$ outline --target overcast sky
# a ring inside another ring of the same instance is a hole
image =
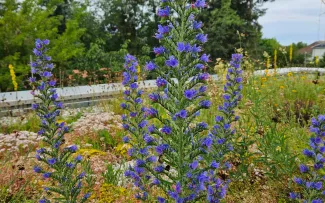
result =
[[[284,45],[288,45],[293,42],[297,42],[301,41],[305,42],[309,44],[315,41],[320,40],[325,40],[325,8],[325,4],[321,4],[321,0],[277,0],[272,3],[266,3],[262,6],[268,9],[265,15],[258,20],[262,24],[263,28],[263,38],[271,38],[275,37],[280,43]],[[319,24],[319,13],[324,13],[324,14],[320,16],[320,27]]]

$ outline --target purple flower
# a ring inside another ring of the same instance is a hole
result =
[[[304,149],[303,152],[304,155],[308,157],[314,157],[315,155],[315,153],[307,149]]]
[[[159,173],[163,172],[165,168],[164,166],[160,165],[156,167],[155,166],[154,171],[155,171]]]
[[[179,117],[185,119],[187,116],[187,111],[185,110],[181,110],[178,114]]]
[[[203,100],[199,102],[200,107],[207,109],[210,108],[211,104],[212,103],[208,100]]]
[[[85,176],[85,172],[81,172],[83,173],[81,173],[77,176],[80,180],[81,179]]]
[[[151,107],[149,109],[148,107],[145,111],[145,115],[153,118],[157,116],[158,115],[158,111],[155,109]]]
[[[133,101],[135,101],[135,103],[140,104],[142,103],[142,99],[141,98],[137,98]]]
[[[52,77],[52,73],[47,71],[44,71],[42,75],[44,77],[48,78]]]
[[[48,203],[49,201],[47,199],[43,198],[39,200],[39,203]]]
[[[77,155],[77,158],[76,156],[75,161],[80,162],[82,160],[82,156],[81,155]]]
[[[169,148],[169,145],[167,144],[160,144],[162,145],[158,145],[156,148],[156,152],[160,155],[164,153],[163,152]]]
[[[144,128],[148,123],[148,121],[146,120],[144,120],[142,121],[138,124],[139,129],[140,128]]]
[[[61,102],[56,102],[55,105],[58,109],[63,109],[63,103]]]
[[[167,26],[158,25],[158,32],[162,34],[167,34],[170,30],[170,28],[171,27]]]
[[[121,103],[120,106],[122,109],[126,109],[127,108],[127,104],[123,103]]]
[[[307,170],[309,170],[307,166],[303,164],[301,164],[300,167],[300,171],[301,173],[305,173],[309,171]]]
[[[157,179],[154,179],[152,182],[153,185],[159,185],[160,183],[161,182]]]
[[[212,161],[211,165],[209,165],[213,168],[218,169],[220,165],[220,164],[215,161]]]
[[[87,200],[91,195],[91,193],[86,193],[83,197],[84,200]]]
[[[163,54],[165,52],[165,48],[162,46],[158,47],[156,47],[153,49],[155,54],[158,55]]]
[[[203,93],[207,90],[207,86],[201,86],[199,89],[200,94],[201,93]]]
[[[161,17],[168,17],[170,14],[170,9],[167,5],[165,8],[159,9],[157,15]]]
[[[148,132],[151,133],[155,131],[156,129],[157,128],[153,125],[149,125],[151,126],[148,126]]]
[[[299,194],[297,193],[290,192],[292,193],[289,194],[291,199],[297,199],[299,196]]]
[[[191,49],[191,52],[194,54],[198,53],[202,51],[201,47],[196,45],[195,43]]]
[[[147,134],[145,134],[143,138],[144,140],[147,144],[153,143],[155,140],[155,139]]]
[[[198,77],[199,80],[204,81],[208,79],[210,75],[207,73],[201,73],[203,74],[199,74]]]
[[[155,102],[156,101],[158,101],[159,97],[159,95],[155,93],[152,93],[148,95],[150,97],[148,98]]]
[[[201,33],[199,34],[197,34],[195,38],[197,40],[201,42],[202,43],[206,43],[207,41],[207,34],[205,35]]]
[[[172,130],[170,127],[165,125],[163,128],[162,127],[160,131],[163,133],[167,134],[167,135],[171,134]]]
[[[128,136],[124,136],[122,140],[123,140],[124,143],[129,143],[130,140]]]
[[[209,128],[208,127],[207,123],[203,122],[199,122],[201,123],[198,123],[198,127],[205,129]]]
[[[157,157],[155,156],[151,156],[147,158],[146,161],[148,162],[155,163],[157,161]]]
[[[45,178],[49,178],[51,175],[51,173],[49,172],[47,172],[43,174],[44,179]]]
[[[157,68],[157,66],[151,61],[149,62],[147,62],[145,66],[145,68],[149,71],[151,71]]]
[[[36,78],[34,77],[30,77],[29,80],[30,83],[32,83],[36,82]]]
[[[165,203],[166,201],[164,198],[160,197],[157,198],[157,199],[159,203]]]
[[[193,89],[188,89],[190,90],[186,90],[184,91],[184,95],[187,99],[191,100],[196,96],[197,92],[197,90]]]
[[[131,83],[130,86],[131,89],[135,89],[138,88],[138,84],[135,82],[133,83]]]
[[[199,8],[203,8],[207,5],[206,4],[205,0],[196,0],[196,2],[194,4],[195,7]]]
[[[201,70],[205,68],[206,67],[202,64],[196,64],[195,67],[196,68]]]
[[[54,87],[56,85],[56,81],[54,80],[52,80],[48,82],[49,86]]]
[[[174,56],[170,56],[168,60],[165,61],[165,65],[171,67],[175,68],[176,67],[178,66],[178,61]]]
[[[74,153],[75,152],[79,149],[78,148],[76,145],[72,145],[71,147],[70,145],[68,149],[72,152]]]
[[[74,164],[70,162],[71,163],[66,163],[66,167],[72,169],[75,165]]]
[[[206,63],[209,62],[209,57],[210,55],[203,54],[200,58],[200,60]]]
[[[156,85],[159,87],[165,87],[167,84],[167,82],[164,78],[158,77],[156,81]]]
[[[33,166],[35,167],[33,169],[35,173],[41,173],[42,171],[41,167],[37,166]]]
[[[196,169],[198,166],[198,161],[196,160],[192,162],[189,166],[192,170]]]
[[[124,123],[122,125],[124,130],[128,130],[129,129],[129,125]]]
[[[50,41],[51,40],[46,39],[44,40],[43,41],[44,46],[45,45],[49,45]]]
[[[202,146],[204,146],[208,148],[210,148],[212,146],[213,142],[213,140],[209,137],[205,137],[207,138],[204,138],[202,142]]]
[[[47,161],[49,165],[53,165],[57,162],[56,158],[50,158],[52,159],[48,159]]]
[[[39,105],[34,103],[33,105],[32,103],[32,110],[35,110],[39,108]]]
[[[183,52],[185,51],[186,47],[184,42],[179,42],[178,41],[177,46],[178,51]]]
[[[193,29],[200,29],[201,28],[203,24],[202,21],[196,22],[198,21],[194,21],[193,24]]]

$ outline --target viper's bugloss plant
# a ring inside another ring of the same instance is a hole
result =
[[[325,144],[324,140],[325,132],[325,115],[319,115],[318,118],[313,118],[310,130],[313,134],[310,139],[310,149],[304,149],[302,153],[306,156],[309,162],[305,164],[301,164],[299,167],[302,177],[294,177],[294,182],[302,189],[302,193],[294,192],[290,193],[290,198],[303,202],[310,203],[320,203],[324,202],[325,198],[325,190],[323,186],[325,178],[323,173],[325,160]]]
[[[68,128],[64,122],[58,123],[57,120],[64,103],[58,101],[58,95],[55,88],[56,81],[51,79],[54,66],[51,62],[51,57],[46,55],[47,47],[49,44],[49,40],[41,40],[37,39],[35,43],[36,48],[33,51],[37,59],[32,64],[32,71],[36,77],[38,75],[39,80],[35,77],[30,79],[31,85],[37,88],[31,92],[36,97],[42,101],[38,104],[33,104],[32,109],[36,111],[41,120],[40,129],[37,134],[43,137],[43,142],[48,146],[46,147],[38,149],[36,153],[36,159],[43,164],[40,166],[34,166],[34,171],[42,175],[44,179],[49,179],[51,184],[45,186],[44,188],[45,194],[39,202],[44,203],[51,202],[52,199],[55,202],[64,202],[69,203],[86,202],[90,195],[89,191],[83,191],[82,190],[83,179],[86,175],[85,172],[78,173],[79,165],[83,161],[80,155],[74,156],[77,150],[77,146],[75,145],[64,147],[64,135],[68,130]],[[81,195],[82,192],[86,194]]]
[[[124,66],[125,70],[123,73],[123,78],[124,78],[122,83],[125,87],[124,98],[126,102],[121,104],[121,108],[125,109],[129,113],[122,115],[123,124],[123,128],[130,133],[123,138],[123,142],[131,144],[132,147],[128,150],[129,156],[136,160],[135,166],[130,166],[128,170],[125,172],[125,176],[133,179],[135,184],[139,189],[136,195],[136,199],[146,200],[149,198],[146,186],[148,185],[151,177],[148,174],[147,169],[145,166],[145,162],[155,162],[157,157],[149,157],[149,148],[146,144],[146,142],[150,143],[152,138],[147,134],[147,129],[146,127],[148,122],[146,119],[146,109],[142,105],[142,97],[143,91],[138,89],[138,71],[137,73],[138,61],[134,56],[130,55],[125,55],[125,62]]]
[[[208,73],[203,72],[209,60],[209,55],[202,53],[202,44],[207,43],[207,35],[202,32],[203,23],[196,20],[195,14],[207,6],[204,0],[198,0],[192,4],[184,0],[173,1],[163,0],[158,14],[162,19],[155,37],[161,42],[161,46],[153,48],[153,52],[165,59],[164,65],[160,66],[152,61],[146,63],[145,68],[149,71],[155,72],[158,76],[156,80],[158,90],[148,95],[153,105],[148,108],[141,107],[142,100],[136,88],[138,88],[135,67],[137,63],[131,55],[126,56],[126,69],[123,84],[127,86],[126,94],[126,103],[120,105],[130,112],[130,116],[124,116],[124,128],[129,131],[130,136],[125,137],[124,141],[132,143],[133,148],[128,152],[131,156],[137,158],[135,166],[125,174],[135,179],[135,185],[144,191],[150,193],[150,188],[158,187],[165,192],[165,197],[158,197],[158,202],[165,202],[169,200],[175,200],[175,202],[192,202],[199,201],[218,202],[225,197],[229,180],[224,180],[218,176],[219,169],[230,169],[231,164],[225,160],[225,154],[232,150],[231,138],[235,131],[230,124],[240,118],[235,116],[234,109],[241,98],[242,83],[240,64],[242,56],[236,53],[232,57],[231,66],[228,71],[223,104],[219,109],[222,115],[216,116],[216,125],[208,132],[209,127],[206,123],[197,121],[197,117],[202,109],[209,109],[211,103],[206,97]],[[155,120],[156,125],[148,123]],[[144,199],[145,194],[137,197]],[[159,110],[154,108],[159,106]]]

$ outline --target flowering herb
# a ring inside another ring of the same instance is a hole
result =
[[[77,146],[75,145],[64,147],[64,135],[68,130],[68,128],[64,122],[58,124],[57,119],[63,106],[62,102],[57,101],[59,96],[54,88],[56,81],[51,79],[52,75],[53,64],[51,62],[51,57],[46,55],[47,47],[49,44],[49,40],[41,40],[37,39],[35,43],[36,47],[33,51],[37,59],[32,64],[32,70],[34,74],[40,76],[40,81],[35,78],[30,78],[30,82],[37,88],[31,92],[35,97],[41,100],[41,104],[33,104],[32,109],[36,111],[41,120],[40,130],[37,132],[43,138],[43,142],[47,143],[47,147],[38,149],[36,152],[36,159],[44,164],[41,166],[34,166],[34,172],[42,174],[44,179],[50,179],[52,183],[50,186],[45,187],[46,194],[56,193],[57,195],[52,199],[56,201],[75,203],[73,202],[86,202],[90,195],[89,191],[84,191],[86,195],[81,195],[82,191],[82,180],[85,176],[85,172],[78,172],[77,167],[82,161],[82,157],[79,155],[74,158],[73,157],[77,150]],[[50,202],[51,197],[43,197],[39,202],[45,203]]]
[[[324,169],[325,157],[325,147],[324,143],[323,138],[325,134],[325,115],[321,115],[317,118],[313,118],[310,130],[314,135],[310,139],[310,149],[304,149],[302,153],[309,160],[308,164],[301,164],[299,169],[303,177],[294,177],[294,181],[298,186],[302,188],[302,193],[298,193],[294,192],[290,193],[290,198],[298,200],[302,202],[315,203],[322,202],[325,200],[324,183],[324,176],[322,170]]]
[[[231,123],[239,118],[234,115],[234,109],[241,98],[242,83],[240,64],[242,56],[235,53],[232,57],[231,66],[228,71],[227,82],[224,89],[224,105],[219,107],[222,116],[216,117],[216,124],[210,132],[206,132],[209,128],[205,122],[196,122],[195,118],[199,115],[201,110],[210,108],[211,103],[206,97],[206,84],[210,74],[202,72],[210,60],[208,54],[202,53],[202,46],[209,38],[200,30],[204,23],[196,21],[195,16],[201,9],[207,6],[205,0],[198,0],[191,5],[184,0],[178,1],[169,1],[163,0],[158,14],[162,19],[155,36],[161,42],[161,46],[154,48],[152,52],[165,58],[164,66],[159,66],[153,62],[146,62],[146,69],[153,72],[158,76],[156,83],[159,88],[156,92],[149,94],[149,98],[153,105],[149,108],[134,108],[136,96],[125,95],[127,103],[120,105],[131,112],[138,112],[137,117],[144,113],[147,118],[154,119],[157,126],[146,123],[148,133],[144,129],[142,123],[143,117],[139,117],[132,122],[132,118],[124,123],[124,128],[129,131],[131,137],[125,140],[134,140],[133,147],[129,153],[132,157],[138,154],[143,154],[142,161],[137,160],[134,169],[127,172],[126,176],[134,176],[136,187],[143,188],[158,187],[165,192],[165,197],[157,197],[159,203],[173,200],[177,202],[192,202],[199,201],[218,202],[225,197],[229,181],[221,179],[218,175],[219,169],[228,169],[232,166],[224,159],[224,155],[232,149],[231,138],[235,131],[231,127]],[[137,91],[130,86],[137,81],[126,65],[125,82],[131,91]],[[142,185],[145,176],[150,176],[150,184],[146,186]],[[156,110],[153,106],[160,106],[160,111]],[[139,149],[145,149],[142,153]],[[126,56],[127,61],[130,56]],[[142,135],[143,140],[139,139]]]
[[[125,176],[130,178],[134,180],[134,184],[139,189],[136,195],[136,198],[144,201],[149,199],[148,193],[146,185],[148,185],[151,178],[148,174],[146,166],[150,163],[154,163],[158,159],[154,156],[149,156],[149,148],[146,143],[151,143],[156,141],[147,134],[147,126],[148,122],[146,119],[147,116],[152,116],[156,113],[154,109],[148,110],[142,106],[142,98],[143,91],[138,89],[138,84],[137,86],[138,79],[136,69],[134,68],[138,66],[138,61],[134,56],[130,55],[126,55],[124,67],[125,69],[124,74],[123,83],[126,88],[124,92],[124,97],[126,102],[121,104],[121,107],[128,112],[129,116],[125,115],[122,116],[123,124],[124,129],[128,131],[130,135],[126,135],[123,139],[124,143],[129,143],[132,147],[128,151],[129,156],[136,160],[135,166],[130,166],[128,170],[125,172]],[[157,84],[164,85],[165,81],[157,79]],[[156,66],[153,64],[147,63],[150,66]]]

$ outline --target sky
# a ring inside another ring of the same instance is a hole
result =
[[[258,20],[263,27],[262,31],[264,38],[275,38],[283,45],[287,45],[301,41],[309,44],[319,40],[325,40],[325,4],[320,2],[323,0],[276,0],[271,3],[266,3],[262,6],[268,9],[265,15]],[[321,16],[320,13],[324,13]]]

